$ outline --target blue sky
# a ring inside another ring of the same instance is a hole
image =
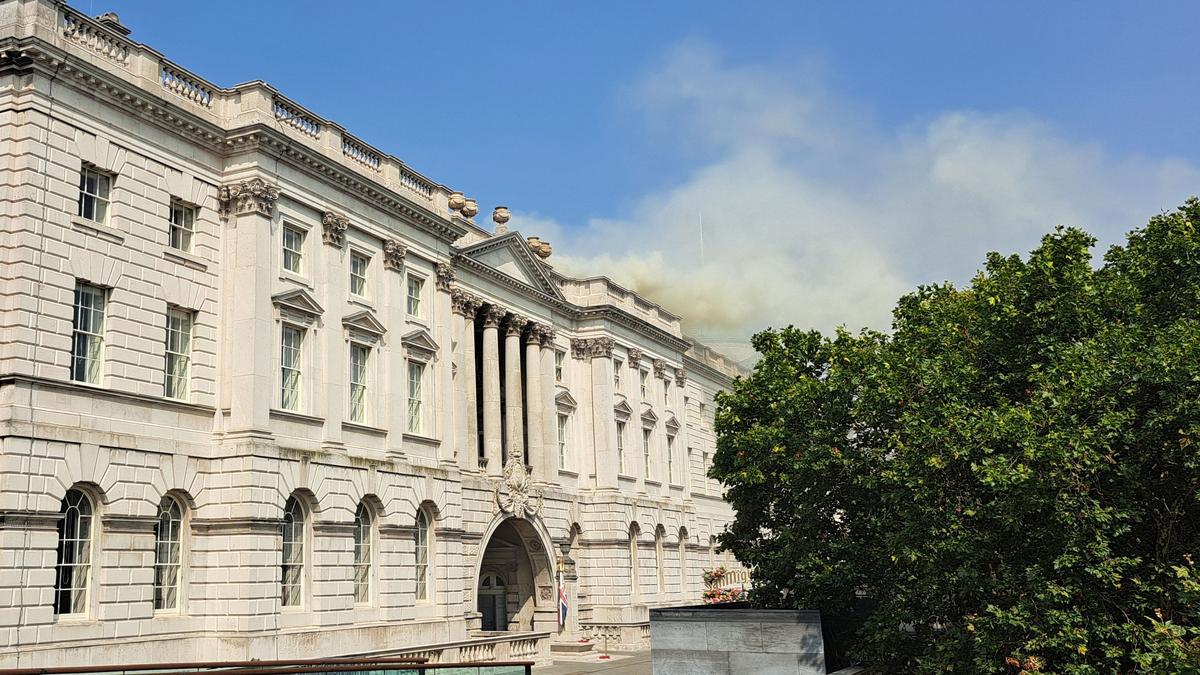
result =
[[[572,271],[606,271],[694,317],[690,330],[736,339],[763,325],[886,327],[894,298],[917,283],[967,280],[987,250],[1026,251],[1056,223],[1083,225],[1111,244],[1125,231],[1200,190],[1200,43],[1194,39],[1200,3],[1009,2],[643,3],[160,2],[147,0],[77,0],[73,5],[92,14],[115,10],[137,38],[221,86],[259,78],[432,177],[477,198],[483,211],[507,203],[525,234],[542,234],[556,243],[555,260]],[[704,212],[706,251],[690,241]]]

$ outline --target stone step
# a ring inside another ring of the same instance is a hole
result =
[[[593,643],[589,642],[553,642],[550,646],[551,654],[579,654],[589,652],[593,647]]]

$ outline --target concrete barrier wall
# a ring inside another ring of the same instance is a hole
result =
[[[766,610],[737,607],[702,606],[650,610],[650,625],[653,671],[654,675],[741,675],[825,675],[825,663],[820,612],[808,610]]]

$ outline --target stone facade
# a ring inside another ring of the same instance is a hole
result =
[[[0,665],[10,667],[137,661],[290,658],[426,647],[446,657],[543,656],[546,641],[609,636],[625,647],[645,643],[648,607],[695,602],[703,589],[701,569],[731,562],[712,542],[732,515],[717,484],[704,476],[713,451],[713,396],[739,373],[733,363],[682,336],[679,317],[606,279],[569,279],[549,265],[550,244],[507,229],[507,210],[496,209],[496,233],[475,224],[476,202],[425,177],[260,82],[218,88],[131,39],[113,16],[91,19],[54,0],[0,1],[0,145],[4,154],[0,249]],[[566,626],[558,626],[556,572],[565,571],[571,608]],[[499,630],[525,636],[495,651]]]

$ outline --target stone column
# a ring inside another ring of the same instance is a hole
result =
[[[682,473],[680,483],[683,487],[683,499],[689,502],[691,498],[691,469],[690,440],[688,434],[688,411],[684,406],[683,401],[687,398],[686,393],[687,376],[685,368],[675,368],[674,373],[676,385],[676,399],[678,403],[676,409],[679,413],[680,427],[675,440],[676,459],[680,466]]]
[[[505,311],[493,304],[484,308],[483,348],[483,388],[482,395],[483,415],[484,457],[487,464],[487,474],[491,476],[502,476],[502,454],[500,394],[500,366],[498,336],[499,323]]]
[[[613,384],[613,339],[606,337],[573,340],[572,347],[575,357],[590,359],[591,371],[593,433],[593,444],[595,451],[595,477],[597,490],[616,490],[618,485],[618,466]]]
[[[406,320],[406,290],[403,283],[407,246],[396,240],[385,240],[384,244],[383,261],[384,270],[380,272],[383,289],[381,294],[382,302],[381,312],[387,325],[392,327],[392,336],[387,342],[385,368],[386,389],[388,393],[385,422],[389,432],[387,439],[387,451],[390,458],[398,459],[404,456],[404,441],[407,419],[407,354],[401,340]]]
[[[434,339],[439,345],[439,357],[432,363],[435,386],[433,405],[435,410],[432,433],[441,440],[438,451],[439,464],[446,466],[456,465],[459,446],[456,441],[457,429],[457,416],[461,414],[461,408],[455,405],[453,386],[452,320],[457,320],[452,313],[453,300],[450,289],[455,278],[454,268],[449,263],[437,263],[435,267],[435,292],[431,306],[433,313],[431,324]]]
[[[220,216],[229,225],[232,253],[227,285],[223,290],[229,309],[229,334],[239,347],[232,350],[230,359],[231,391],[229,431],[237,433],[270,437],[269,409],[277,402],[276,379],[279,363],[278,328],[273,319],[271,291],[274,272],[272,236],[276,202],[280,194],[279,188],[256,177],[242,182],[220,187]]]
[[[554,328],[546,324],[539,333],[541,352],[541,361],[542,399],[540,403],[543,416],[543,426],[542,430],[543,446],[541,457],[543,463],[542,474],[547,482],[555,484],[558,480],[558,435],[555,374],[555,351],[554,347],[555,333]]]
[[[349,370],[350,336],[347,332],[331,327],[321,345],[325,349],[323,366],[320,381],[315,383],[313,394],[325,399],[322,413],[324,420],[322,448],[328,451],[334,451],[344,447],[343,436],[343,421],[349,417]],[[325,298],[343,298],[348,296],[348,266],[345,254],[345,233],[350,222],[346,216],[332,212],[324,212],[322,219],[322,253],[330,254],[322,262],[314,246],[310,251],[314,280],[318,289],[323,289]]]
[[[543,410],[540,343],[541,326],[532,322],[525,336],[525,377],[526,395],[525,418],[527,426],[528,454],[534,480],[544,482],[549,476],[545,471],[543,433],[546,416]]]
[[[518,457],[524,464],[524,433],[522,409],[521,353],[521,333],[528,320],[515,314],[510,314],[506,323],[505,354],[504,364],[505,376],[505,419],[508,438],[507,437],[505,464],[511,457]]]
[[[475,344],[475,315],[481,304],[477,298],[465,292],[459,291],[456,310],[461,314],[461,326],[459,346],[459,366],[456,387],[459,396],[456,400],[458,407],[456,414],[460,436],[459,444],[460,460],[459,465],[461,469],[473,472],[479,469],[478,434]]]

